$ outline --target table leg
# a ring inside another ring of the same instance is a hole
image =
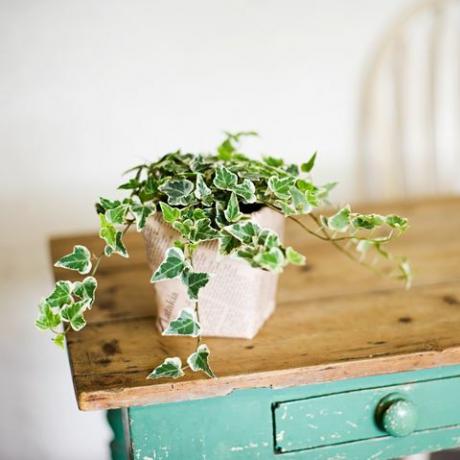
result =
[[[122,409],[112,409],[107,411],[106,416],[109,424],[113,432],[114,437],[110,444],[111,458],[113,460],[128,460],[127,451],[127,447],[125,438],[124,433],[124,428],[122,414]]]

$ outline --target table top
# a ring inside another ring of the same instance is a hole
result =
[[[254,339],[205,338],[211,352],[211,364],[218,378],[210,379],[203,374],[189,372],[181,379],[146,380],[148,373],[168,356],[186,357],[195,346],[195,339],[161,336],[155,325],[155,298],[146,259],[142,236],[134,232],[125,235],[130,259],[114,256],[103,260],[97,274],[99,284],[95,306],[86,314],[88,325],[81,331],[67,333],[67,345],[73,380],[79,408],[83,410],[104,409],[225,395],[236,389],[259,387],[282,387],[434,367],[460,363],[460,198],[449,198],[360,206],[359,211],[394,212],[409,217],[411,227],[406,234],[392,243],[392,252],[409,256],[415,275],[413,286],[408,292],[397,282],[376,275],[346,258],[329,244],[305,234],[292,222],[287,222],[286,241],[307,256],[308,264],[303,267],[290,266],[281,277],[276,311]],[[74,244],[84,244],[96,252],[102,250],[102,241],[94,234],[53,238],[50,243],[53,261],[69,252]],[[54,272],[56,279],[69,279],[69,272],[56,268]],[[71,273],[70,279],[81,278]]]

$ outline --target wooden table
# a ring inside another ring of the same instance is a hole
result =
[[[156,329],[154,297],[141,236],[135,233],[126,235],[131,257],[127,260],[115,256],[104,261],[98,272],[99,285],[96,305],[87,316],[88,326],[79,333],[69,333],[67,343],[70,363],[79,409],[86,410],[107,409],[116,436],[112,446],[113,459],[127,459],[129,454],[136,459],[296,459],[384,459],[427,450],[432,451],[460,445],[460,198],[443,198],[361,207],[383,213],[393,211],[409,217],[412,229],[392,246],[393,252],[408,255],[415,271],[414,287],[408,292],[392,280],[380,278],[345,258],[328,244],[302,234],[294,224],[287,226],[287,241],[307,256],[309,264],[304,267],[291,267],[282,274],[276,311],[254,340],[214,338],[205,339],[212,352],[212,365],[218,377],[212,380],[199,373],[188,373],[180,380],[145,380],[149,371],[167,356],[186,356],[193,347],[193,339],[160,336]],[[96,251],[101,249],[101,242],[94,234],[52,239],[51,248],[53,261],[68,252],[74,243],[81,243]],[[382,427],[380,400],[394,394],[398,403],[385,406],[386,422],[398,425],[416,416],[415,432],[403,437],[390,436]],[[69,276],[55,268],[56,279]]]

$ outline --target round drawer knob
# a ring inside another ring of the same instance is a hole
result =
[[[383,399],[379,404],[377,411],[377,414],[382,428],[390,435],[396,437],[402,437],[407,436],[414,432],[417,424],[417,409],[415,405],[403,395],[399,394],[391,394]]]

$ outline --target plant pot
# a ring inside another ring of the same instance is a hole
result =
[[[199,246],[193,256],[193,265],[195,271],[212,273],[211,280],[199,293],[199,315],[203,336],[253,338],[266,320],[274,310],[278,274],[254,268],[242,260],[229,256],[218,255],[218,241],[210,241]],[[194,302],[189,300],[186,289],[179,279],[158,282],[154,284],[157,301],[158,326],[161,332],[165,329],[171,320],[176,318],[183,308],[194,308]],[[179,237],[179,233],[163,221],[161,215],[157,214],[149,219],[143,231],[149,264],[152,271],[156,270],[162,261],[166,251]],[[271,229],[283,237],[284,223],[284,216],[268,208],[263,208],[252,214],[252,218],[260,227]]]

